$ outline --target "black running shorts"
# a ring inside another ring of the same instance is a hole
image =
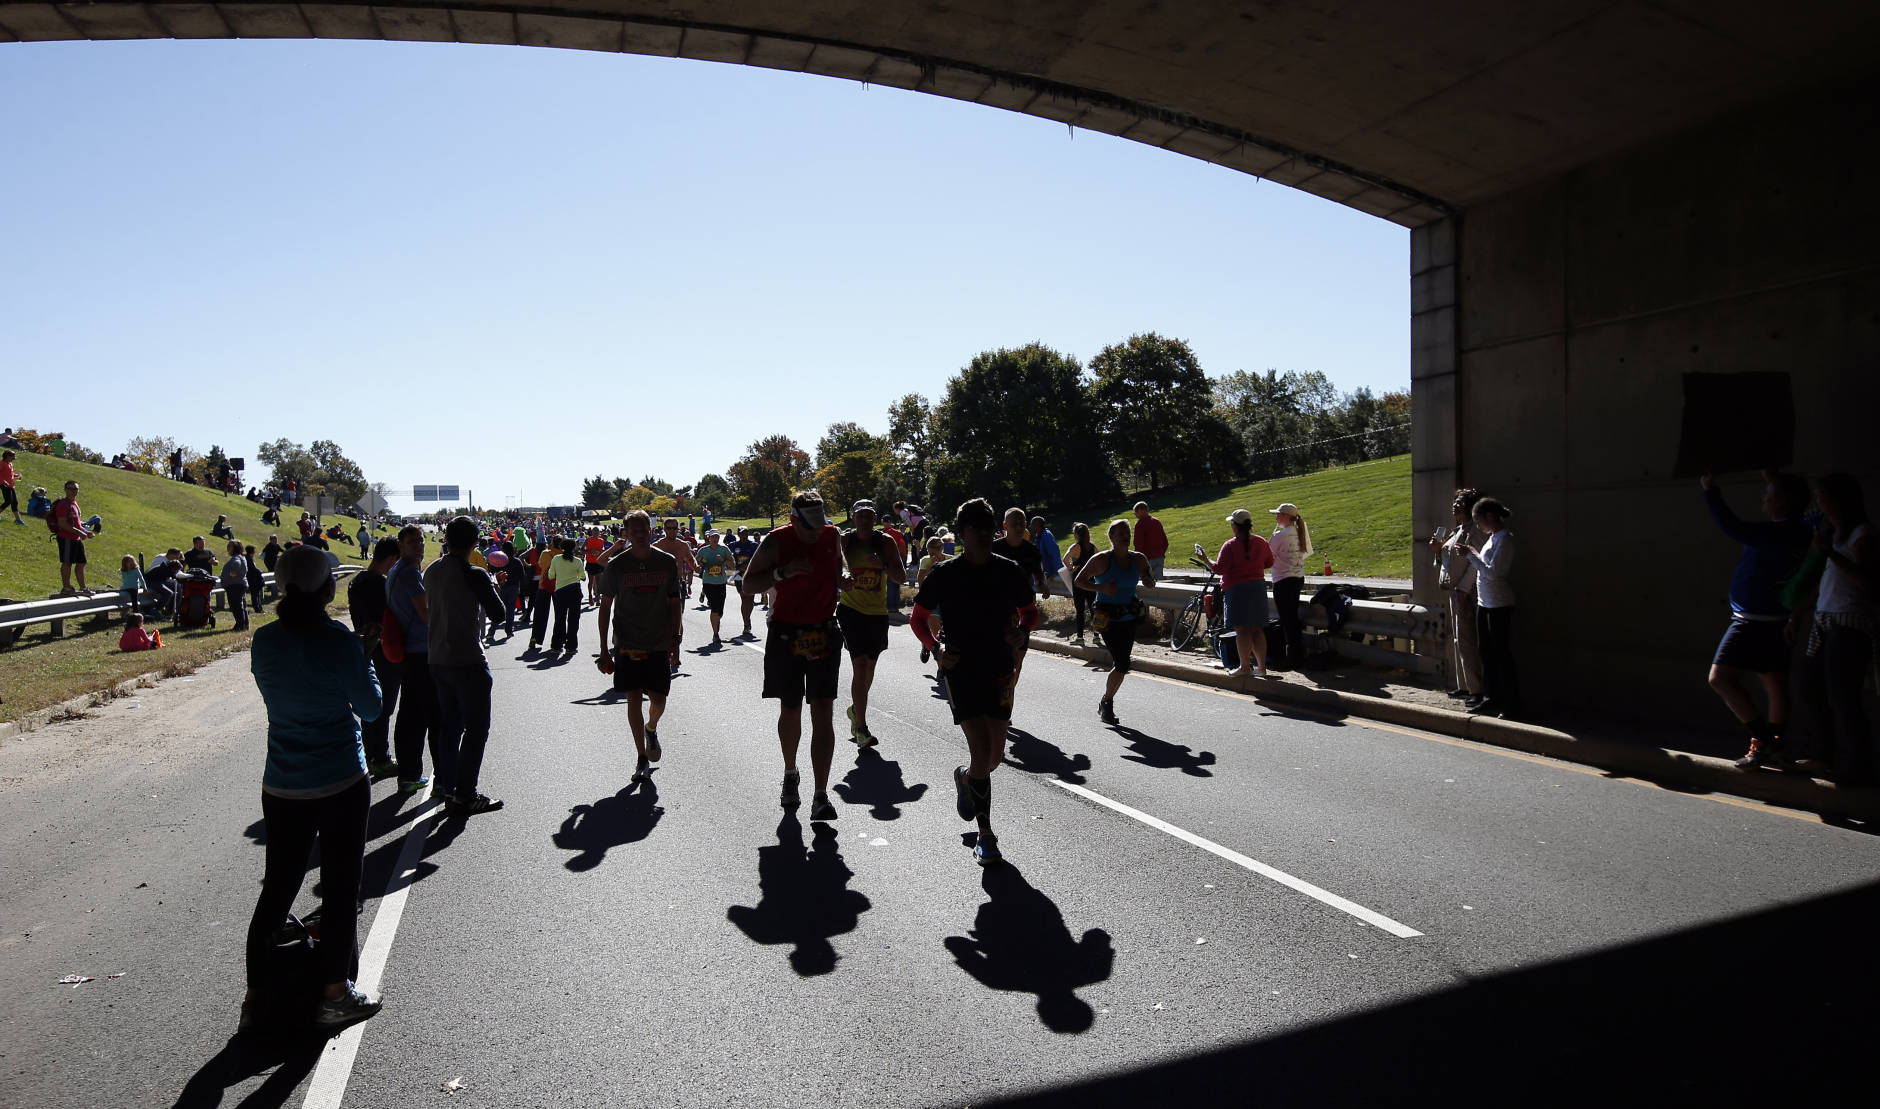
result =
[[[663,696],[669,692],[671,680],[669,651],[647,652],[615,649],[614,656],[613,688],[618,691],[638,691],[649,694]]]
[[[763,697],[782,701],[786,708],[799,708],[806,697],[811,700],[832,700],[837,696],[843,635],[835,620],[813,625],[788,624],[773,620],[769,623],[765,647]]]
[[[1008,722],[1011,718],[1018,671],[1012,670],[1002,673],[990,668],[975,668],[964,663],[944,672],[946,688],[954,722],[960,724],[977,717],[987,717]]]
[[[837,605],[837,618],[847,650],[853,655],[872,659],[878,657],[888,648],[889,620],[886,614],[870,614],[861,612],[846,605]]]
[[[1115,672],[1126,674],[1131,671],[1131,656],[1136,638],[1139,621],[1135,619],[1120,620],[1112,618],[1100,634],[1112,657]]]

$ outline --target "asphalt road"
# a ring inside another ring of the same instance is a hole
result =
[[[774,712],[759,697],[761,654],[741,643],[710,651],[702,612],[689,611],[688,650],[661,733],[666,753],[650,787],[631,788],[626,716],[586,657],[550,667],[519,659],[521,641],[494,648],[496,722],[483,786],[507,808],[456,826],[376,785],[361,934],[383,949],[384,1013],[346,1038],[254,1043],[232,1037],[242,987],[241,942],[261,874],[258,786],[266,722],[242,655],[0,748],[0,1105],[23,1106],[280,1104],[578,1106],[1387,1103],[1484,1098],[1540,1103],[1619,1094],[1735,1101],[1840,1085],[1864,1069],[1875,948],[1867,934],[1880,903],[1880,839],[1736,799],[1686,796],[1564,764],[1383,725],[1315,718],[1138,674],[1123,688],[1120,729],[1095,719],[1101,670],[1034,652],[1020,684],[1010,763],[995,776],[994,814],[1010,866],[975,866],[949,788],[964,745],[906,628],[897,628],[874,689],[875,753],[838,741],[838,821],[815,827],[778,809]]]

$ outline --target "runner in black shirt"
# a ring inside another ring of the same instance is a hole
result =
[[[1016,563],[993,553],[998,527],[996,511],[981,497],[959,506],[957,524],[962,554],[932,569],[916,595],[911,627],[923,644],[934,651],[944,675],[953,717],[966,736],[972,764],[954,770],[959,815],[965,820],[978,820],[979,832],[975,853],[981,865],[993,865],[1002,857],[990,824],[990,774],[1001,761],[1023,644],[1039,616],[1031,583]],[[939,615],[942,638],[936,639],[928,617]]]

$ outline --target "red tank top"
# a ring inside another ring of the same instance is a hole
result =
[[[790,524],[775,532],[779,569],[807,554],[813,568],[811,573],[782,580],[776,584],[776,598],[771,618],[784,623],[797,624],[820,624],[832,618],[837,604],[840,569],[840,531],[835,525],[826,524],[812,544],[803,544]]]

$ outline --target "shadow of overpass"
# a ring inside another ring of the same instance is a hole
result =
[[[1873,932],[1880,915],[1880,882],[1848,891],[1554,963],[1484,977],[1451,989],[1267,1038],[1069,1085],[975,1104],[1027,1107],[1133,1105],[1642,1104],[1800,1104],[1811,1098],[1845,1100],[1870,1084],[1875,1029],[1873,983],[1880,980],[1880,949]]]

